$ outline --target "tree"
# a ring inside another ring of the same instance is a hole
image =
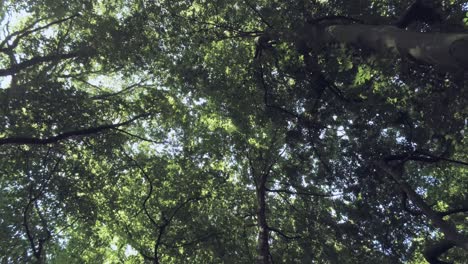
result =
[[[73,263],[123,262],[134,263],[274,263],[375,263],[443,263],[465,260],[468,242],[464,220],[468,211],[466,165],[467,59],[466,6],[462,1],[360,1],[356,3],[348,1],[159,1],[68,1],[66,5],[55,1],[3,1],[0,16],[5,28],[0,45],[0,106],[1,218],[0,258],[2,262]]]

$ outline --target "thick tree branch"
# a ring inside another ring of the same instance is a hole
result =
[[[468,68],[468,56],[466,52],[468,45],[468,34],[456,33],[436,33],[416,32],[403,30],[393,26],[371,25],[356,24],[342,25],[329,25],[323,29],[311,26],[304,35],[304,42],[309,44],[312,49],[313,43],[339,43],[357,47],[360,49],[384,55],[396,55],[414,62],[421,64],[433,65],[438,72],[457,71],[467,72]]]
[[[266,183],[268,175],[268,172],[266,172],[261,175],[257,181],[256,191],[257,199],[257,222],[259,230],[258,235],[258,255],[257,264],[271,264],[271,259],[269,245],[269,232],[266,213],[267,209],[266,196]]]
[[[149,115],[146,112],[145,114],[141,114],[134,117],[124,122],[119,123],[115,124],[106,125],[78,130],[71,131],[62,133],[57,135],[46,138],[24,137],[14,137],[0,138],[0,145],[13,144],[19,145],[23,144],[30,145],[43,145],[53,143],[70,138],[76,136],[84,136],[96,134],[106,130],[114,129],[123,126],[127,125],[138,119]]]
[[[468,166],[468,162],[464,161],[456,160],[439,156],[434,155],[426,151],[422,151],[420,150],[415,152],[421,155],[421,157],[427,156],[428,158],[426,159],[431,159],[435,161],[440,161],[440,160],[458,164]]]
[[[359,23],[364,24],[364,21],[362,20],[346,16],[338,15],[331,15],[329,16],[325,16],[313,19],[307,22],[311,24],[317,24],[325,22],[329,22],[332,21],[336,23],[336,21],[342,21],[346,23]]]
[[[79,57],[84,56],[89,56],[95,52],[90,49],[85,49],[76,52],[61,54],[54,54],[43,56],[38,56],[11,66],[5,69],[0,69],[0,76],[6,76],[13,75],[23,70],[32,66],[40,64],[46,62],[56,62],[61,60]]]
[[[389,162],[390,161],[408,161],[408,160],[424,162],[429,163],[433,163],[441,161],[444,161],[457,164],[468,166],[468,162],[452,159],[434,155],[425,151],[417,150],[412,153],[407,153],[396,155],[392,155],[385,157],[385,161]]]
[[[392,179],[397,182],[400,188],[416,206],[418,206],[422,213],[428,217],[434,225],[436,227],[440,229],[444,235],[446,240],[453,242],[455,245],[468,250],[468,238],[458,233],[456,228],[454,224],[448,221],[443,220],[442,216],[437,212],[430,207],[413,189],[403,178],[403,173],[404,169],[403,164],[400,164],[398,169],[391,167],[383,162],[377,162],[376,165],[386,173],[391,176]]]
[[[453,209],[443,212],[439,212],[439,215],[443,217],[446,216],[459,213],[464,213],[468,212],[468,208],[459,208],[457,209]]]
[[[395,24],[399,28],[405,28],[411,24],[417,21],[425,22],[429,24],[439,23],[443,21],[440,6],[436,6],[435,2],[440,2],[438,1],[433,1],[417,0],[411,4]]]
[[[425,250],[423,254],[427,261],[431,264],[452,264],[448,262],[440,261],[438,258],[443,254],[456,245],[455,244],[455,243],[451,241],[446,240],[442,240],[431,246],[430,246]]]

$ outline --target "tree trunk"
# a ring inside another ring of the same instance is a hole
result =
[[[257,220],[259,229],[258,240],[258,255],[257,264],[270,264],[269,237],[269,232],[266,215],[266,183],[267,175],[262,175],[259,180],[257,184],[258,184],[256,192],[257,196]]]
[[[468,34],[454,33],[424,33],[408,31],[392,26],[383,26],[356,24],[350,24],[348,25],[332,25],[321,28],[314,26],[309,26],[302,31],[298,37],[303,39],[308,47],[312,49],[316,48],[318,43],[342,43],[386,55],[397,55],[403,58],[408,58],[423,64],[432,65],[443,71],[468,71]]]

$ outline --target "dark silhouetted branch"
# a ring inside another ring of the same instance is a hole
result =
[[[165,242],[164,245],[168,248],[178,248],[190,246],[195,245],[202,242],[207,241],[207,240],[220,234],[222,233],[218,232],[213,232],[215,233],[211,233],[193,240],[191,240],[187,242],[179,242],[174,241],[174,243],[166,244]]]
[[[63,54],[54,54],[43,56],[38,56],[11,66],[5,69],[0,69],[0,76],[6,76],[13,75],[23,70],[32,66],[40,64],[46,62],[56,62],[62,60],[84,56],[89,56],[94,52],[90,49],[86,49],[76,52],[69,53]]]
[[[443,212],[439,212],[439,215],[443,217],[446,216],[459,213],[464,213],[468,212],[468,208],[459,208],[457,209],[453,209]]]
[[[439,228],[444,235],[446,240],[454,242],[456,246],[466,249],[468,249],[468,238],[464,235],[458,233],[455,225],[450,221],[445,221],[440,214],[431,208],[424,200],[406,181],[403,176],[404,172],[404,165],[400,164],[396,166],[391,166],[383,162],[376,162],[377,167],[378,167],[390,176],[398,185],[401,190],[406,193],[411,202],[417,206],[426,217],[428,217],[435,227]]]
[[[279,193],[285,193],[295,195],[302,195],[311,196],[326,197],[330,197],[339,196],[342,194],[325,194],[309,192],[304,192],[302,191],[296,192],[285,189],[272,189],[266,188],[266,191],[270,192]]]
[[[246,5],[256,14],[265,25],[267,25],[268,28],[273,28],[272,26],[260,12],[260,11],[247,1],[245,1]]]
[[[142,137],[135,134],[129,132],[122,129],[116,128],[113,129],[116,130],[131,137],[133,137],[139,139],[143,141],[149,142],[157,144],[162,144],[167,142],[164,141],[157,141]]]
[[[92,99],[97,100],[105,100],[109,98],[110,97],[117,96],[122,94],[127,93],[131,91],[136,88],[141,87],[149,87],[149,85],[142,84],[150,79],[143,79],[143,80],[128,86],[124,88],[119,91],[107,93],[100,94],[93,97],[92,98]],[[97,86],[85,81],[82,81],[89,85],[93,86],[96,88],[101,89],[101,87]]]
[[[468,162],[456,160],[439,156],[434,155],[426,152],[418,150],[413,153],[407,153],[396,155],[392,155],[385,157],[385,161],[389,162],[390,161],[406,161],[410,160],[415,161],[430,163],[435,163],[440,161],[444,161],[458,164],[468,166]]]
[[[302,237],[298,235],[294,236],[291,236],[287,235],[283,232],[280,230],[276,228],[270,227],[269,225],[268,229],[276,233],[285,238],[290,240],[294,239],[298,239]]]
[[[351,22],[364,24],[366,23],[362,20],[350,17],[339,15],[330,15],[332,16],[327,16],[321,17],[308,21],[308,23],[313,24],[318,24],[323,22],[330,21],[337,22],[335,21]]]
[[[424,252],[424,256],[429,263],[432,264],[451,264],[448,262],[440,261],[438,258],[443,254],[456,245],[455,244],[455,243],[451,241],[446,240],[442,240],[433,245],[428,247]]]
[[[0,52],[5,52],[11,50],[12,50],[17,47],[18,44],[21,39],[33,33],[50,27],[54,25],[63,23],[76,17],[80,16],[80,14],[76,14],[65,18],[53,21],[43,26],[42,26],[32,29],[36,24],[46,19],[42,18],[35,21],[21,30],[13,33],[6,37],[0,44]],[[7,47],[4,47],[14,36],[17,36],[10,45],[7,45]]]
[[[403,209],[413,215],[420,215],[423,213],[420,211],[418,211],[411,208],[409,208],[407,203],[408,197],[406,193],[404,192],[402,192],[402,200],[401,202]]]
[[[41,257],[41,253],[36,246],[34,239],[35,239],[31,231],[28,221],[29,211],[31,207],[34,203],[39,197],[32,194],[33,190],[33,186],[31,184],[29,191],[29,200],[24,210],[23,211],[23,225],[25,229],[26,233],[31,249],[33,252],[33,254],[38,261]]]
[[[117,128],[123,126],[127,125],[138,119],[149,115],[146,112],[145,114],[141,114],[134,117],[124,122],[115,124],[105,125],[100,126],[96,127],[77,130],[66,132],[53,136],[46,138],[24,137],[14,137],[0,138],[0,145],[12,144],[16,144],[37,145],[42,145],[59,142],[59,141],[67,139],[71,137],[78,136],[84,136],[96,134],[104,131]]]
[[[434,3],[430,4],[429,2],[437,2],[433,1],[417,0],[411,4],[395,24],[399,28],[405,28],[411,24],[417,21],[425,22],[429,24],[439,23],[443,20],[440,8],[440,6],[438,6]]]

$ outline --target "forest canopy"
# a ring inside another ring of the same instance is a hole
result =
[[[335,0],[150,0],[0,0],[0,263],[436,263],[461,263],[468,258],[468,141],[468,6],[464,0],[363,0],[357,1]]]

